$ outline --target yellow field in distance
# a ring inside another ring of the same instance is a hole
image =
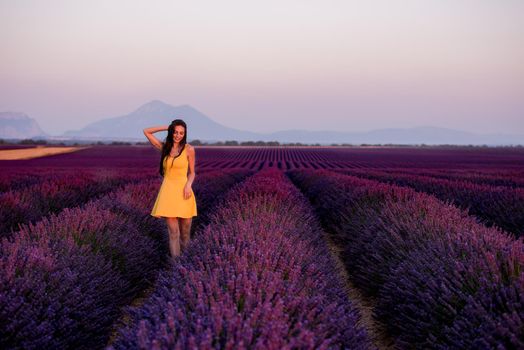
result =
[[[57,154],[74,152],[89,147],[46,147],[38,146],[34,148],[17,149],[11,150],[0,150],[0,160],[15,160],[30,159],[48,156]]]

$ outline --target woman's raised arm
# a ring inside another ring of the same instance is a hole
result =
[[[162,142],[156,138],[153,134],[155,132],[168,130],[168,126],[159,126],[155,127],[152,127],[143,129],[144,134],[152,145],[156,148],[160,150],[162,150]]]

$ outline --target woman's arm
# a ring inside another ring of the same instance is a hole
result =
[[[194,147],[186,144],[187,150],[187,154],[189,163],[188,166],[189,172],[184,190],[184,198],[187,199],[191,196],[191,187],[193,182],[195,178],[195,151]]]
[[[168,126],[159,126],[157,127],[152,127],[143,129],[144,134],[152,145],[156,148],[160,150],[162,150],[162,142],[156,138],[156,137],[152,134],[156,132],[168,130]]]

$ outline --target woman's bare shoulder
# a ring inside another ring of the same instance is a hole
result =
[[[191,152],[194,152],[195,149],[194,146],[193,146],[188,143],[186,143],[187,150]]]

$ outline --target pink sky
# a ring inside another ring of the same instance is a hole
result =
[[[126,114],[155,98],[173,105],[189,104],[220,123],[235,128],[262,132],[289,129],[357,131],[391,127],[438,126],[484,133],[495,132],[524,133],[524,1],[461,0],[277,1],[111,1],[21,0],[0,2],[0,44],[2,48],[0,63],[0,111],[23,111],[36,119],[45,131],[55,134],[78,128],[98,119]]]

